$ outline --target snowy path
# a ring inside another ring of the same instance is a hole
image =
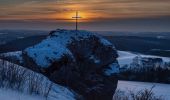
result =
[[[154,92],[156,96],[160,96],[164,97],[165,100],[170,100],[170,84],[164,84],[156,83],[142,82],[127,81],[119,81],[118,84],[118,88],[116,88],[122,91],[131,91],[129,90],[134,91],[139,91],[145,89],[151,89],[152,86],[156,86],[153,88],[153,92]]]

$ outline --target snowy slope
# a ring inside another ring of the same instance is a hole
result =
[[[120,67],[127,64],[130,65],[128,64],[132,63],[133,57],[134,59],[137,55],[129,52],[123,51],[118,51],[118,56],[119,54],[118,60]]]
[[[9,56],[13,59],[14,59],[20,63],[23,63],[22,52],[23,51],[14,51],[16,52],[12,52],[4,53],[0,54],[0,56],[5,57],[9,57]]]
[[[166,84],[152,83],[142,82],[126,81],[119,81],[118,84],[117,90],[120,90],[124,92],[132,91],[136,92],[135,91],[145,90],[143,89],[149,89],[153,86],[156,86],[153,88],[153,92],[157,95],[155,96],[161,96],[166,100],[170,100],[170,85]],[[45,100],[45,98],[38,96],[33,95],[29,95],[25,94],[10,90],[2,89],[0,89],[0,100]],[[48,98],[48,100],[70,100],[68,99],[64,99]]]
[[[45,100],[45,98],[39,96],[35,96],[26,94],[20,93],[16,91],[8,90],[4,89],[0,89],[0,100]]]
[[[161,96],[166,100],[170,100],[170,85],[168,84],[151,83],[145,82],[141,82],[127,81],[119,81],[118,84],[117,90],[120,90],[126,92],[131,91],[135,92],[146,89],[151,89],[153,85],[154,86],[156,86],[153,88],[153,92],[154,92],[156,96]]]
[[[118,61],[120,65],[121,68],[122,66],[127,64],[127,65],[131,64],[134,58],[138,56],[139,57],[147,57],[150,58],[148,57],[155,58],[163,58],[161,59],[165,62],[170,62],[170,58],[166,57],[162,57],[158,56],[148,55],[138,54],[126,51],[118,51],[118,55],[119,55]]]
[[[9,68],[10,67],[16,68],[15,67],[19,68],[14,70],[19,70],[18,75],[18,76],[22,75],[20,73],[24,72],[26,74],[22,74],[25,80],[24,81],[26,82],[22,83],[23,87],[24,87],[23,92],[24,93],[17,92],[17,90],[9,90],[12,89],[8,87],[8,82],[11,82],[7,80],[5,80],[5,81],[7,85],[4,86],[4,88],[0,88],[0,100],[45,100],[44,93],[48,91],[49,86],[51,86],[51,88],[49,92],[48,99],[49,100],[75,100],[75,93],[73,91],[66,87],[61,86],[57,84],[51,82],[49,79],[42,75],[38,73],[32,71],[23,67],[16,65],[6,61],[4,62],[0,59],[0,69],[6,67],[11,75]],[[35,81],[30,81],[32,80],[36,80],[35,83],[34,84],[38,84],[40,92],[40,96],[36,95],[35,96],[29,95],[29,86],[32,85],[32,84],[30,83]],[[19,54],[20,53],[16,52],[17,53],[13,55]],[[2,79],[0,83],[4,81]],[[5,69],[4,71],[6,72]],[[4,65],[2,64],[4,63]]]

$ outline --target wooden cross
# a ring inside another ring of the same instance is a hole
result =
[[[75,17],[71,17],[76,20],[76,32],[78,29],[78,19],[83,18],[78,15],[78,11],[76,11],[76,16]]]

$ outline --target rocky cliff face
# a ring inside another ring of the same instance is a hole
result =
[[[51,80],[56,83],[69,87],[81,95],[82,95],[85,100],[111,100],[117,86],[117,81],[116,74],[119,73],[119,66],[116,58],[118,57],[117,52],[115,48],[111,43],[100,36],[94,33],[89,32],[85,31],[63,30],[58,30],[51,32],[47,38],[40,43],[26,49],[21,52],[18,60],[12,61],[35,71],[41,73],[46,76]],[[10,55],[4,57],[4,59],[10,60]]]

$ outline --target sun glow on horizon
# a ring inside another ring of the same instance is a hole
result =
[[[75,19],[71,18],[76,16],[76,11],[70,11],[72,12],[68,12],[58,13],[60,14],[57,13],[51,16],[52,19],[61,20],[69,22],[74,22]],[[89,12],[82,11],[78,11],[79,15],[77,16],[81,17],[79,20],[79,22],[88,22],[93,20],[93,14],[92,14]]]
[[[114,2],[109,0],[109,2],[104,2],[101,0],[97,1],[99,0],[76,1],[72,0],[69,2],[60,2],[62,1],[55,2],[57,1],[45,2],[44,0],[40,2],[25,2],[25,4],[11,4],[11,6],[2,6],[0,7],[3,11],[0,15],[0,19],[3,20],[14,20],[25,21],[29,20],[40,21],[51,21],[70,22],[74,22],[74,19],[71,18],[74,17],[76,13],[76,11],[79,11],[79,16],[83,17],[78,21],[81,22],[95,22],[111,20],[122,19],[143,18],[155,18],[163,16],[168,16],[170,15],[169,8],[170,8],[169,3],[161,2],[163,1],[152,2],[146,1],[142,2],[136,1],[130,2],[126,2],[123,0],[120,2],[118,1]]]

